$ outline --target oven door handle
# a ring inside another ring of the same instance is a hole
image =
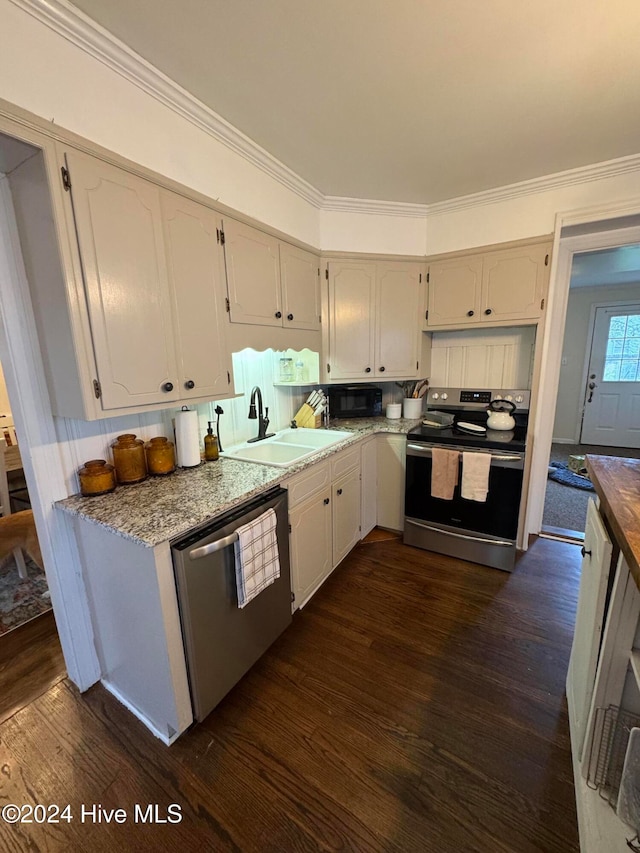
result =
[[[490,453],[491,461],[518,462],[522,462],[522,456],[514,455],[496,454]],[[426,456],[432,456],[432,447],[410,443],[406,446],[408,451],[415,451]],[[465,451],[457,447],[450,448],[461,452]]]
[[[405,518],[406,523],[440,534],[454,538],[504,547],[513,547],[513,541],[505,540],[491,539],[473,535],[464,534],[446,530],[438,527],[434,527],[427,524],[421,523],[413,519]]]

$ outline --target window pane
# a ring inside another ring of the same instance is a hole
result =
[[[627,328],[626,333],[627,337],[631,337],[636,338],[640,337],[640,315],[629,315],[627,322]]]
[[[626,316],[615,316],[617,317],[612,317],[610,321],[609,338],[622,338],[625,336],[626,326]]]
[[[621,362],[620,381],[636,381],[637,360],[624,360]]]
[[[640,337],[636,338],[626,338],[624,342],[623,357],[638,359],[640,356]],[[607,347],[607,356],[609,353]]]
[[[620,360],[610,359],[606,359],[603,375],[603,381],[619,381],[620,365]]]
[[[623,338],[621,339],[610,339],[607,344],[606,354],[607,358],[618,358],[622,357],[623,353],[623,348],[625,343],[625,339]]]

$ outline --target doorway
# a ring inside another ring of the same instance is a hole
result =
[[[640,360],[640,243],[574,254],[571,268],[566,316],[542,523],[542,533],[582,539],[589,497],[595,495],[584,468],[583,457],[588,454],[640,457],[640,378],[637,373]]]

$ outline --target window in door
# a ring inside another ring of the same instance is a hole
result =
[[[640,314],[631,314],[612,316],[610,320],[602,382],[640,382]]]

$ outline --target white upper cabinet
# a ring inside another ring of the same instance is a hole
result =
[[[418,376],[422,265],[414,263],[346,260],[329,263],[329,380],[414,378]]]
[[[259,325],[282,325],[282,303],[281,298],[279,245],[277,239],[245,224],[231,219],[224,219],[225,258],[228,294],[230,306],[230,318],[232,322]]]
[[[181,399],[213,398],[228,394],[231,382],[231,359],[227,350],[226,335],[226,312],[224,292],[224,272],[221,249],[218,239],[220,219],[212,210],[174,193],[162,191],[161,199],[169,279],[171,287],[173,315],[178,362],[178,392]]]
[[[250,226],[232,219],[224,219],[224,236],[227,282],[231,323],[273,326],[287,328],[317,330],[320,324],[318,269],[319,265],[317,256],[279,240]]]
[[[163,240],[160,190],[157,186],[102,161],[75,151],[66,151],[66,158],[71,177],[73,211],[82,264],[95,358],[98,368],[102,409],[113,410],[161,402],[169,404],[178,399],[176,354],[174,344],[169,286]]]
[[[417,376],[419,353],[419,328],[418,321],[421,303],[421,285],[422,267],[416,264],[396,262],[387,263],[377,262],[376,294],[376,318],[374,372],[381,378],[393,379]]]
[[[537,320],[541,316],[549,274],[550,242],[487,251],[481,254],[463,255],[432,262],[429,267],[427,313],[424,322],[425,330],[446,326],[463,327]]]
[[[550,245],[540,245],[521,249],[510,249],[490,253],[485,257],[483,267],[482,298],[483,298],[482,319],[497,321],[509,321],[539,318],[542,312],[544,296],[549,270]]]
[[[283,314],[282,325],[289,328],[316,330],[320,328],[319,258],[309,252],[286,243],[280,242],[280,267]]]
[[[478,322],[480,315],[482,271],[482,256],[468,256],[434,263],[430,265],[428,284],[428,306],[427,325],[465,325]]]

